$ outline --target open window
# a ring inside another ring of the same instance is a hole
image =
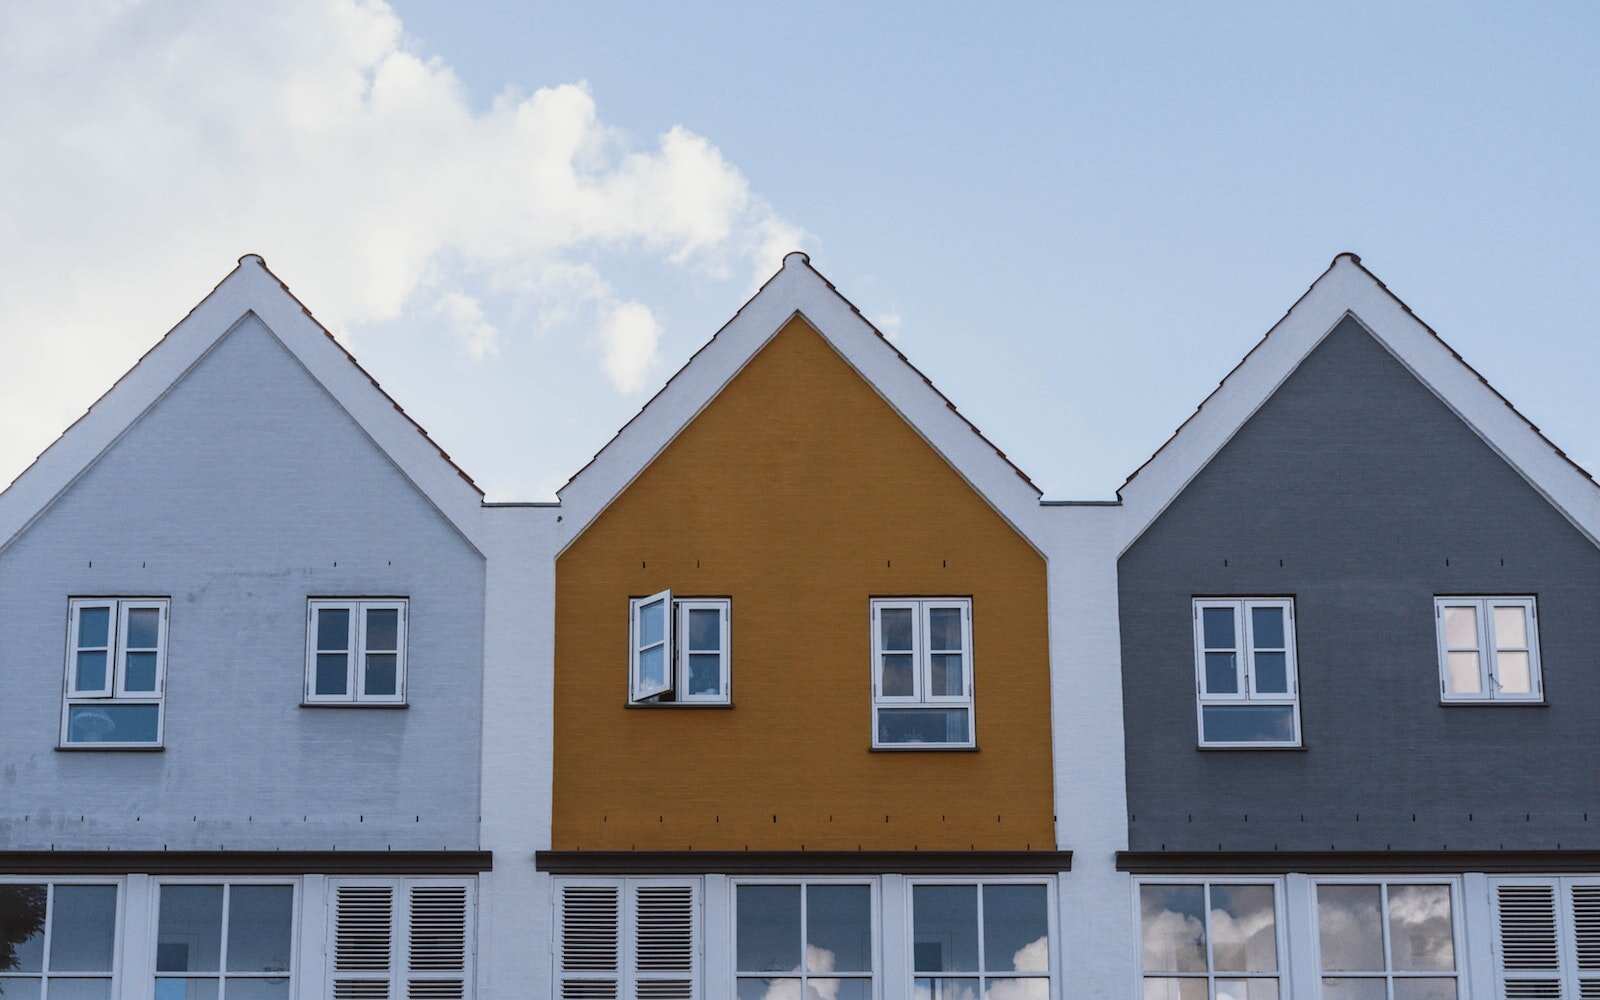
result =
[[[727,704],[730,699],[730,601],[725,598],[674,598],[670,590],[630,601],[630,703],[653,705],[704,705]]]

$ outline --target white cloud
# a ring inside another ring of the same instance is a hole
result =
[[[125,369],[245,252],[260,252],[329,327],[341,333],[395,318],[457,338],[469,356],[491,360],[518,331],[589,331],[594,358],[621,392],[639,391],[655,365],[661,325],[642,304],[624,299],[607,277],[608,261],[627,253],[716,277],[742,270],[763,279],[803,234],[751,191],[743,175],[705,138],[674,126],[649,144],[633,143],[603,122],[590,92],[580,83],[503,96],[476,110],[449,66],[414,50],[397,15],[379,0],[296,0],[275,4],[166,4],[133,0],[67,0],[56,4],[0,4],[0,275],[0,483],[15,473]]]

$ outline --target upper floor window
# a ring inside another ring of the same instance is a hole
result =
[[[314,599],[308,602],[308,626],[305,701],[314,704],[403,704],[405,700],[405,668],[407,601],[402,599]]]
[[[1278,598],[1196,599],[1193,606],[1200,745],[1215,747],[1299,747],[1300,738],[1293,599]]]
[[[1208,998],[1276,998],[1285,993],[1280,987],[1282,945],[1278,883],[1216,881],[1204,882],[1142,883],[1137,886],[1140,927],[1142,994],[1146,1000],[1201,1000]],[[1374,994],[1355,992],[1336,996],[1364,999]]]
[[[919,998],[1016,998],[1020,1000],[1048,1000],[1052,995],[1052,950],[1050,886],[1044,882],[997,881],[993,882],[918,882],[912,885],[912,956],[913,995]]]
[[[730,628],[731,602],[725,598],[674,598],[670,589],[651,596],[630,600],[630,702],[648,704],[727,704],[730,699]]]
[[[973,671],[970,599],[962,598],[876,599],[871,602],[873,667],[873,746],[878,747],[970,747],[974,745]]]
[[[117,934],[119,886],[115,884],[92,884],[72,882],[0,882],[0,996],[7,998],[70,997],[112,997],[114,984]]]
[[[1437,597],[1435,601],[1442,698],[1448,702],[1525,702],[1543,699],[1538,652],[1536,603],[1533,597]]]
[[[820,882],[802,883],[743,882],[736,886],[735,942],[736,996],[740,998],[836,998],[840,1000],[866,1000],[874,995],[874,891],[871,883]]]
[[[82,598],[69,601],[69,631],[61,741],[63,746],[130,747],[159,747],[162,741],[164,676],[169,601],[164,598]]]

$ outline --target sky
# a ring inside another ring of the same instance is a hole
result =
[[[1351,2],[1342,4],[687,4],[289,0],[269,5],[66,0],[0,6],[0,467],[0,483],[16,475],[248,252],[256,252],[495,500],[547,500],[744,301],[789,250],[799,249],[1053,499],[1108,499],[1341,251],[1351,251],[1579,464],[1600,472],[1600,5]]]

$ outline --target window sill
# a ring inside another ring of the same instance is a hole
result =
[[[1438,704],[1444,708],[1547,708],[1550,703],[1544,698],[1538,699],[1441,699]]]
[[[409,709],[409,703],[372,703],[350,702],[303,702],[298,706],[303,709],[362,710],[404,710]]]
[[[977,753],[980,748],[975,745],[969,746],[913,744],[903,745],[874,745],[869,750],[874,753],[905,753],[909,752],[962,753]]]
[[[1210,753],[1215,752],[1227,753],[1234,752],[1285,752],[1305,751],[1309,748],[1303,743],[1297,744],[1252,744],[1212,745],[1200,744],[1196,746],[1197,751]]]
[[[118,753],[155,753],[164,752],[164,746],[159,745],[73,744],[71,745],[58,745],[54,748],[57,752],[74,753],[95,752]]]
[[[640,702],[626,702],[624,707],[628,709],[657,710],[680,709],[693,710],[697,709],[722,710],[733,709],[734,703],[730,702],[664,702],[660,703]]]

